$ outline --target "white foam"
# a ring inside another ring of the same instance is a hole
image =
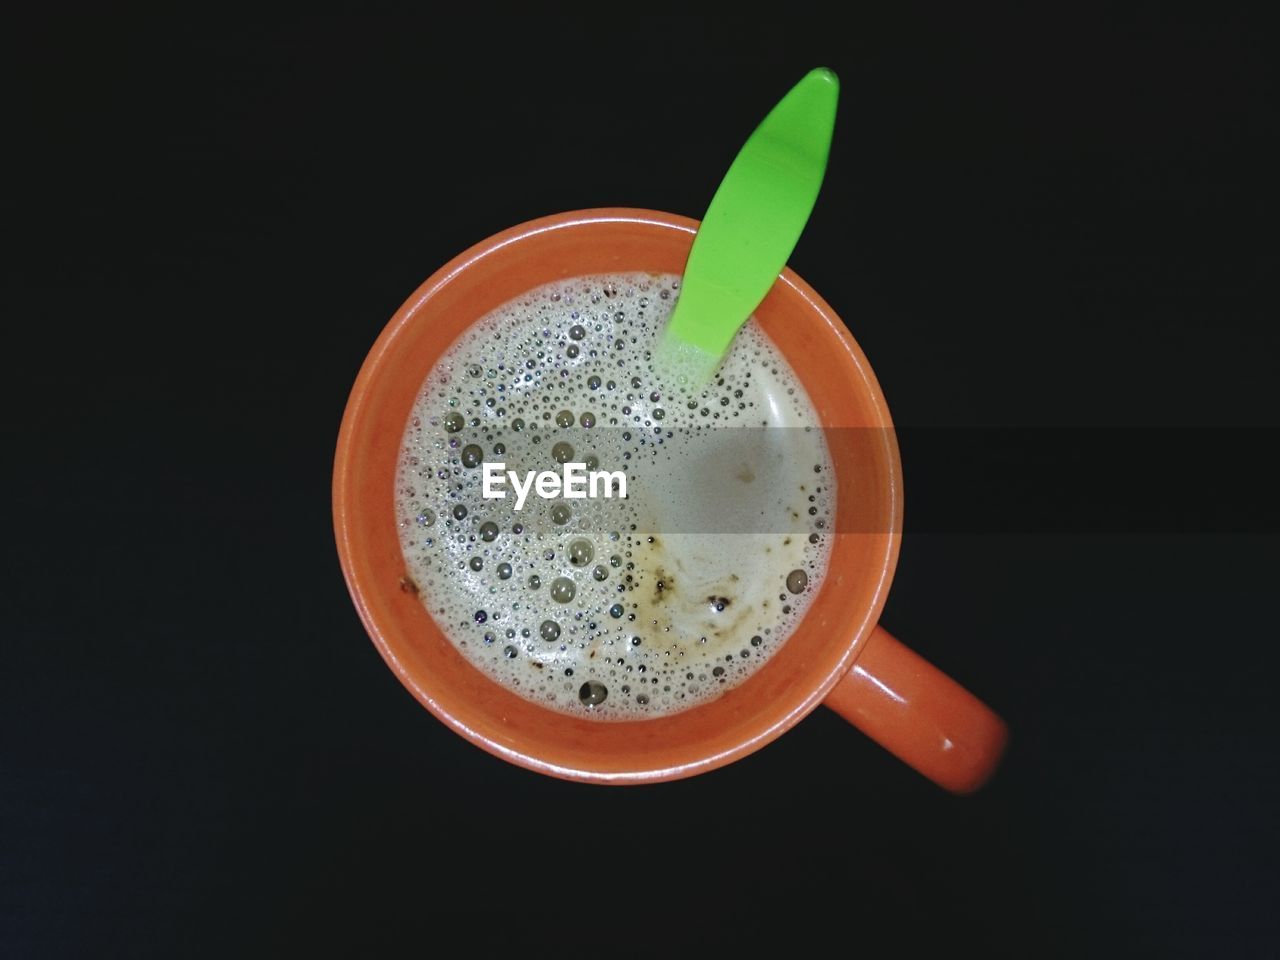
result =
[[[791,633],[823,578],[833,524],[830,461],[816,416],[796,376],[753,320],[744,326],[711,386],[691,395],[653,372],[650,355],[675,302],[678,277],[627,274],[576,278],[532,291],[481,319],[458,340],[427,378],[405,431],[396,502],[406,566],[427,608],[462,654],[496,681],[551,709],[606,720],[654,717],[682,710],[719,695],[757,670]],[[628,499],[544,500],[531,496],[517,514],[514,497],[488,501],[481,496],[481,469],[463,466],[462,450],[471,444],[515,471],[558,469],[551,450],[562,441],[574,447],[574,458],[628,475]],[[553,600],[551,585],[562,580],[573,584],[572,601]],[[785,579],[794,570],[805,571],[808,587],[791,594]],[[584,563],[570,553],[572,543],[587,542],[593,558]],[[591,690],[607,690],[603,702],[583,704]],[[574,415],[572,426],[561,425],[564,410]],[[554,511],[569,506],[568,521]]]

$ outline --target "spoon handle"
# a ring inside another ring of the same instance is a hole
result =
[[[764,298],[788,260],[813,209],[826,168],[834,126],[839,84],[836,75],[827,68],[813,69],[783,97],[752,134],[734,160],[714,196],[697,233],[685,268],[680,296],[666,331],[667,342],[686,360],[700,357],[707,379],[728,349],[737,331]]]

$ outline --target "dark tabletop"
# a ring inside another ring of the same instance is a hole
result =
[[[375,945],[435,952],[438,932],[462,933],[481,956],[498,940],[525,951],[668,953],[790,939],[789,957],[829,929],[876,956],[962,949],[1007,956],[1273,955],[1278,951],[1276,660],[1276,365],[1275,54],[1256,25],[1216,13],[1182,21],[1147,11],[1114,20],[855,14],[853,30],[790,11],[763,26],[656,16],[439,19],[156,20],[121,11],[51,19],[6,30],[4,438],[9,511],[0,622],[0,952],[9,957],[280,954],[303,949],[363,956]],[[841,313],[873,364],[902,434],[908,528],[884,624],[1002,712],[1014,735],[1003,771],[975,797],[948,797],[823,709],[763,751],[702,778],[649,788],[607,789],[557,782],[505,764],[451,734],[404,691],[367,640],[341,580],[329,518],[329,471],[346,394],[368,348],[394,310],[441,263],[502,227],[561,210],[622,204],[699,216],[736,149],[789,84],[820,63],[839,72],[843,99],[826,186],[791,264]]]

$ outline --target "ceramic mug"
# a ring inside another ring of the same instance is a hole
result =
[[[802,381],[828,435],[836,480],[836,521],[842,532],[834,534],[828,570],[800,625],[766,663],[749,678],[708,703],[655,719],[605,723],[552,711],[515,694],[488,678],[458,652],[428,613],[406,573],[396,525],[393,490],[403,431],[422,383],[439,358],[469,325],[521,293],[552,281],[594,273],[641,272],[680,274],[685,264],[698,222],[680,216],[647,210],[601,209],[560,214],[513,227],[470,248],[429,278],[398,311],[375,343],[355,381],[341,427],[335,460],[333,507],[339,557],[354,604],[380,654],[406,687],[428,710],[462,736],[499,757],[541,773],[581,781],[624,784],[664,781],[706,772],[753,752],[785,732],[820,704],[830,707],[911,766],[950,791],[977,790],[995,768],[1008,735],[1003,721],[973,695],[904,646],[877,624],[896,565],[902,524],[901,467],[890,415],[869,363],[833,310],[800,277],[785,269],[755,315]]]

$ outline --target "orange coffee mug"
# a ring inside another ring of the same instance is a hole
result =
[[[403,432],[422,383],[437,361],[470,324],[527,290],[564,278],[597,273],[642,272],[680,274],[684,267],[698,222],[671,214],[636,209],[600,209],[559,214],[511,228],[469,249],[430,277],[396,313],[366,358],[349,398],[336,448],[333,507],[339,557],[355,606],[381,656],[415,697],[454,731],[499,757],[535,771],[573,780],[618,784],[655,782],[690,776],[727,764],[769,743],[823,703],[924,775],[955,793],[973,792],[994,772],[1007,738],[1006,725],[986,705],[876,625],[896,566],[902,527],[901,466],[890,415],[870,365],[834,311],[798,276],[786,269],[756,312],[759,323],[799,375],[828,434],[836,481],[836,519],[842,532],[834,533],[827,573],[802,622],[759,671],[718,698],[675,714],[647,720],[604,722],[559,713],[526,700],[488,678],[461,655],[429,615],[406,572],[396,525],[393,489]]]

